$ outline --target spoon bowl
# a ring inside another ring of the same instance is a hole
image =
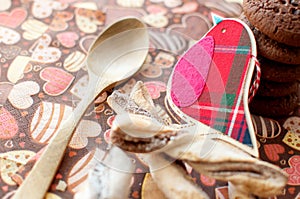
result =
[[[109,87],[126,80],[137,72],[141,67],[148,53],[149,43],[149,38],[145,24],[136,18],[130,17],[119,20],[103,30],[91,46],[87,56],[86,62],[89,78],[88,86],[84,97],[76,107],[73,112],[63,123],[59,128],[57,132],[50,141],[44,152],[35,164],[32,170],[18,189],[13,198],[18,199],[28,198],[33,199],[39,199],[44,197],[48,189],[64,155],[69,142],[77,125],[87,108],[95,98],[99,94]]]
[[[127,18],[119,21],[104,30],[100,37],[91,45],[88,56],[86,61],[90,80],[89,83],[91,88],[95,82],[96,83],[94,95],[98,95],[103,84],[112,86],[116,83],[126,80],[139,70],[148,52],[149,40],[145,25],[135,18]],[[112,49],[110,50],[102,50],[104,49]]]

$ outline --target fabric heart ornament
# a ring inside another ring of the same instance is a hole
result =
[[[5,27],[15,28],[17,27],[26,19],[27,15],[27,11],[25,9],[21,8],[15,8],[9,13],[6,12],[0,13],[0,25],[7,26]],[[2,2],[1,5],[2,7]]]
[[[20,41],[20,37],[21,38],[19,33],[11,29],[3,27],[0,26],[0,43],[5,43],[3,44],[11,45],[15,44]]]
[[[48,68],[44,68],[40,73],[41,80],[42,79],[46,81],[46,82],[43,86],[43,88],[44,92],[51,96],[57,96],[65,92],[69,87],[73,81],[74,80],[74,76],[71,74],[59,68],[53,67],[46,67]]]
[[[199,41],[199,47],[202,47],[202,51],[191,49],[182,57],[183,61],[179,60],[168,83],[171,89],[167,89],[167,104],[168,108],[173,110],[174,117],[178,116],[179,120],[197,125],[205,124],[211,128],[227,135],[243,144],[239,146],[254,156],[258,156],[257,142],[251,117],[248,106],[249,89],[256,62],[256,51],[255,38],[251,30],[243,23],[239,20],[235,19],[224,19],[216,21],[219,22],[207,32],[205,36]],[[197,75],[197,67],[191,68],[192,63],[200,63],[200,73],[205,75]],[[195,51],[195,55],[187,60],[183,58],[190,52]],[[208,70],[203,64],[210,65]],[[213,38],[213,46],[211,42],[209,38]],[[205,40],[205,45],[201,43],[201,40]],[[213,54],[210,53],[209,48],[212,48]],[[208,75],[201,70],[208,71]],[[177,30],[174,26],[172,30]],[[190,23],[194,25],[199,23]],[[204,85],[205,77],[207,78]]]
[[[67,48],[71,48],[75,46],[76,44],[76,40],[80,39],[79,38],[78,34],[77,34],[74,32],[62,32],[64,33],[60,33],[56,35],[56,36],[58,40],[63,46]]]
[[[75,131],[75,132],[69,144],[69,147],[76,149],[81,149],[87,146],[88,144],[88,138],[91,137],[95,137],[99,135],[101,133],[102,129],[99,123],[93,121],[87,120],[82,120],[79,124]]]
[[[0,139],[10,139],[16,135],[19,129],[18,126],[16,119],[13,116],[8,110],[3,107],[1,107],[0,110]]]
[[[33,60],[34,61],[42,63],[53,63],[57,61],[61,56],[61,52],[58,48],[54,47],[49,47],[49,44],[50,46],[52,40],[49,34],[44,34],[37,42],[31,57]]]
[[[282,145],[278,144],[266,144],[268,145],[264,145],[264,149],[265,153],[269,160],[275,162],[280,160],[280,158],[279,154],[283,154],[285,151],[284,147]]]
[[[22,82],[13,86],[13,88],[8,96],[9,101],[10,101],[13,106],[19,109],[26,109],[30,107],[33,103],[33,100],[31,96],[36,94],[39,92],[40,88],[39,84],[33,81],[24,81],[26,82]]]

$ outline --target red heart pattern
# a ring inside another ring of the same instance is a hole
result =
[[[154,81],[152,82],[145,82],[145,85],[152,98],[153,99],[157,99],[161,96],[161,92],[165,92],[167,88],[166,84],[163,82],[158,81]]]
[[[284,147],[282,145],[278,144],[267,144],[265,145],[264,146],[264,150],[266,154],[266,155],[270,161],[274,162],[279,161],[280,157],[279,154],[283,154],[285,151]]]
[[[27,15],[27,11],[22,8],[15,8],[15,9],[10,12],[11,13],[5,12],[0,13],[0,25],[7,26],[5,27],[15,28],[17,27],[26,19]]]
[[[71,74],[59,68],[53,67],[47,67],[40,72],[40,75],[41,79],[45,80],[46,82],[43,87],[44,92],[51,96],[56,96],[60,95],[66,91],[74,80],[74,76]]]
[[[76,44],[76,40],[80,39],[79,38],[79,36],[74,32],[62,32],[64,33],[60,33],[56,35],[56,36],[61,44],[65,47],[67,48],[71,48],[75,46]]]
[[[0,110],[0,139],[9,139],[13,137],[17,134],[19,127],[18,129],[18,125],[15,119],[11,113],[3,107],[1,107]]]

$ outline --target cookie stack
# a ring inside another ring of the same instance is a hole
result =
[[[240,19],[249,25],[253,32],[256,39],[258,54],[258,60],[261,66],[261,83],[257,94],[249,105],[251,113],[263,116],[277,118],[287,116],[293,113],[298,105],[299,97],[300,63],[300,0],[243,0],[243,8],[244,12],[241,16]]]

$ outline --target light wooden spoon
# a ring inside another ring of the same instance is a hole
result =
[[[75,128],[90,103],[94,100],[96,96],[107,88],[127,79],[136,73],[141,67],[148,53],[149,43],[148,33],[144,24],[136,18],[129,17],[118,21],[108,27],[103,31],[92,45],[89,51],[86,62],[89,76],[89,82],[86,94],[70,116],[62,125],[56,134],[50,142],[40,158],[35,164],[32,170],[18,189],[13,199],[22,199],[26,198],[35,199],[42,199],[47,191],[64,155],[67,146],[73,134]]]

